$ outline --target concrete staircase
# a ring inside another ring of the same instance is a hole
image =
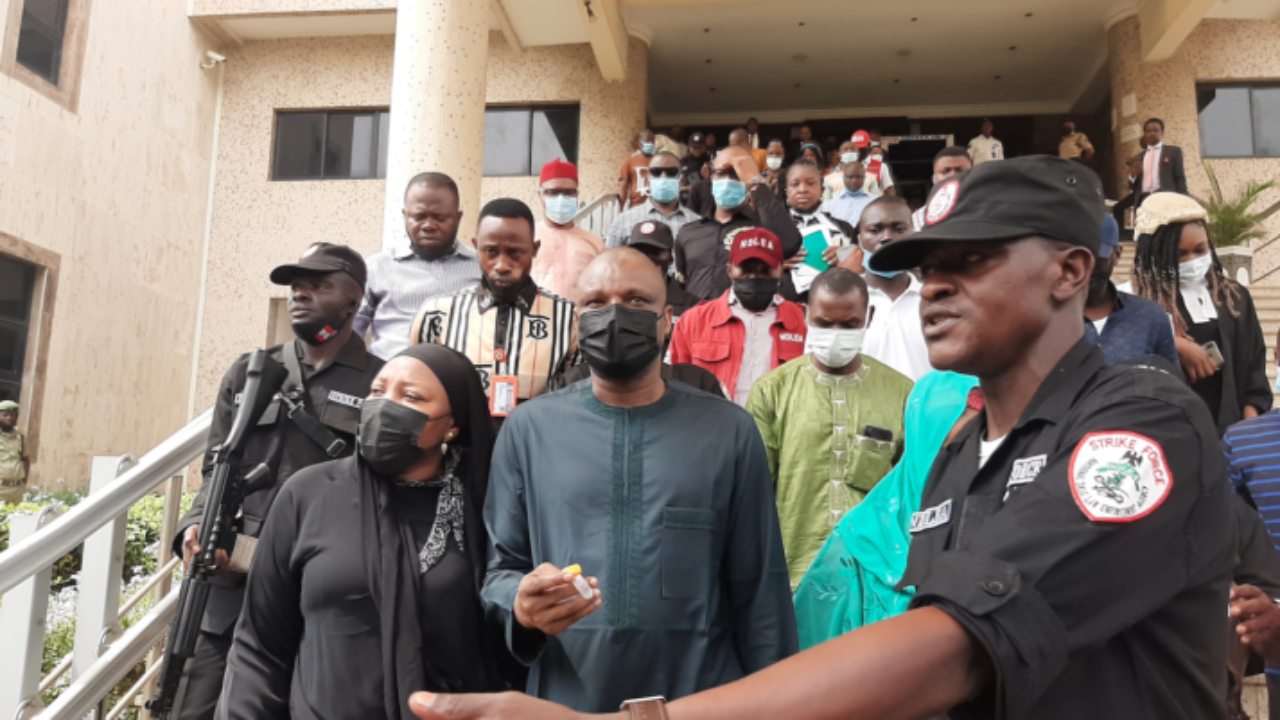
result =
[[[1267,348],[1267,374],[1274,390],[1276,378],[1275,352],[1276,348],[1277,334],[1280,330],[1280,286],[1264,285],[1248,287],[1254,300],[1262,327]],[[1122,242],[1123,254],[1118,265],[1113,272],[1113,280],[1117,285],[1129,280],[1137,244],[1130,242]],[[1280,392],[1276,393],[1276,406],[1280,408]]]

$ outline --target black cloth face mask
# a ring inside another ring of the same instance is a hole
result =
[[[780,282],[777,278],[740,278],[732,281],[734,294],[744,308],[752,312],[762,312],[769,307],[778,291]]]
[[[651,365],[661,351],[657,336],[658,314],[648,311],[629,308],[613,303],[606,308],[582,313],[579,318],[579,346],[588,365],[604,377],[615,380],[627,380],[635,377]]]
[[[314,320],[298,321],[291,323],[291,328],[297,337],[308,344],[315,346],[321,345],[336,336],[341,329],[351,319],[340,312],[325,318]]]
[[[418,441],[428,422],[435,419],[414,409],[385,398],[371,398],[364,401],[357,433],[359,453],[375,472],[385,476],[394,477],[406,470],[425,456],[426,451],[418,445]]]

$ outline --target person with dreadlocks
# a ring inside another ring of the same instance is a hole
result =
[[[1235,422],[1258,416],[1272,407],[1273,395],[1265,373],[1266,351],[1262,330],[1253,301],[1247,289],[1226,276],[1206,231],[1206,210],[1189,196],[1169,192],[1152,194],[1139,209],[1136,227],[1138,238],[1132,284],[1135,294],[1159,302],[1173,319],[1178,356],[1191,389],[1204,400],[1215,419],[1220,436]]]

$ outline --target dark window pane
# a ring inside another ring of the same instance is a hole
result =
[[[5,323],[0,323],[0,377],[10,380],[20,380],[24,361],[26,328]]]
[[[1255,133],[1255,157],[1280,157],[1280,86],[1253,88],[1252,95],[1253,126]]]
[[[485,122],[483,160],[483,176],[530,176],[530,160],[529,133],[530,111],[526,109],[497,108],[485,110]]]
[[[18,62],[54,85],[58,85],[63,41],[64,40],[68,0],[24,0],[17,52]]]
[[[9,400],[20,402],[20,385],[16,382],[7,382],[0,379],[0,401]]]
[[[274,158],[274,180],[320,179],[324,144],[325,113],[279,113],[277,119]]]
[[[326,145],[324,177],[328,179],[355,178],[372,178],[375,172],[375,141],[374,137],[375,119],[371,113],[334,113],[329,116]]]
[[[52,84],[58,85],[61,53],[61,42],[53,37],[49,30],[29,25],[24,21],[20,30],[17,58],[19,63]]]
[[[25,324],[29,321],[30,305],[35,275],[35,266],[0,257],[0,318],[7,318]]]
[[[1199,121],[1201,140],[1201,157],[1248,157],[1253,155],[1252,127],[1248,88],[1232,87],[1206,88],[1198,88]]]
[[[385,178],[386,174],[388,151],[388,145],[390,134],[390,113],[385,111],[378,113],[378,130],[377,167],[376,178]]]
[[[558,159],[577,164],[579,113],[578,107],[560,108],[534,109],[532,117],[531,169],[537,173],[545,163]]]

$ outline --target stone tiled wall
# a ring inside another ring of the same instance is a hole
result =
[[[85,487],[92,454],[143,453],[179,428],[187,418],[208,183],[217,74],[198,68],[209,43],[188,22],[185,3],[114,0],[90,3],[84,60],[76,108],[71,112],[9,76],[0,74],[0,234],[28,248],[27,258],[57,254],[60,267],[39,405],[38,451],[32,481],[51,489],[63,477],[71,487]],[[0,25],[7,23],[9,4],[20,0],[0,0]]]
[[[1280,22],[1233,20],[1204,20],[1170,59],[1159,62],[1142,62],[1138,18],[1133,16],[1111,27],[1109,39],[1113,88],[1112,99],[1118,118],[1116,137],[1117,176],[1124,171],[1123,159],[1140,151],[1137,140],[1121,142],[1120,127],[1144,122],[1149,117],[1160,117],[1166,124],[1165,142],[1184,148],[1189,192],[1200,199],[1210,196],[1210,185],[1199,156],[1200,149],[1196,95],[1196,82],[1231,81],[1280,81]],[[1280,159],[1210,159],[1226,194],[1233,194],[1249,180],[1280,179]],[[1262,251],[1254,260],[1254,275],[1258,278],[1280,265],[1280,242]],[[1137,96],[1137,113],[1125,117],[1122,113],[1121,100],[1129,92]],[[1280,235],[1280,212],[1266,222],[1268,239]],[[1280,200],[1280,189],[1265,194],[1257,207],[1265,207]],[[1265,285],[1280,284],[1280,271],[1263,281]]]
[[[200,348],[197,407],[209,404],[223,371],[238,354],[267,343],[270,299],[285,296],[285,289],[272,286],[266,278],[272,266],[294,259],[313,240],[347,243],[368,255],[380,247],[384,182],[379,180],[304,182],[271,182],[269,178],[274,114],[277,109],[385,107],[389,105],[394,42],[390,35],[253,42],[229,51],[219,155],[204,334]],[[647,48],[637,40],[631,40],[629,77],[624,83],[605,83],[588,45],[530,48],[516,54],[497,33],[490,34],[487,99],[488,103],[581,103],[580,170],[584,199],[616,190],[616,173],[629,151],[630,138],[644,121],[647,87]],[[528,201],[538,214],[536,178],[485,178],[482,183],[482,201],[509,195]],[[478,208],[463,207],[468,216],[459,235],[467,239]],[[447,173],[480,172],[482,157],[475,157],[471,168],[440,168]]]

